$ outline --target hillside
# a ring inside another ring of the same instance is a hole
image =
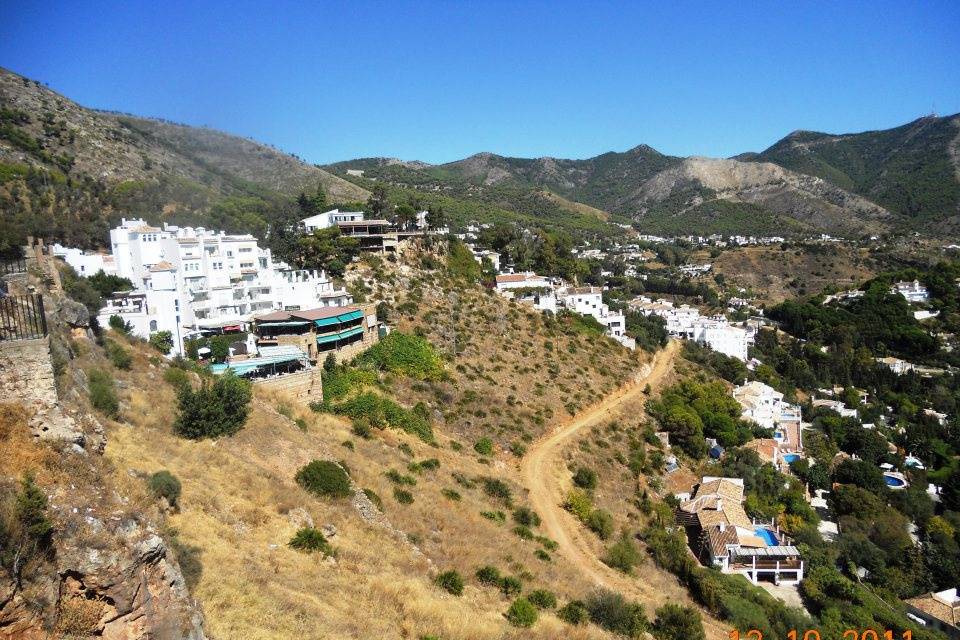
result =
[[[313,191],[321,184],[332,202],[365,200],[368,192],[325,171],[265,145],[217,131],[87,109],[33,81],[0,68],[0,207],[9,235],[41,235],[85,246],[106,242],[105,230],[122,216],[142,216],[150,220],[200,224],[214,222],[232,231],[261,232],[275,211],[303,189]]]
[[[925,117],[893,129],[836,135],[806,131],[793,132],[761,153],[742,156],[748,160],[775,163],[793,171],[822,178],[841,188],[861,195],[902,217],[901,225],[910,228],[924,227],[931,230],[933,225],[947,222],[955,229],[960,215],[960,114],[944,117]]]
[[[563,212],[582,213],[586,206],[614,221],[633,221],[642,232],[675,235],[694,233],[739,233],[793,235],[823,232],[855,236],[887,230],[892,220],[890,213],[864,197],[849,192],[821,178],[791,171],[775,164],[703,158],[680,158],[664,155],[643,144],[623,153],[612,152],[584,160],[510,158],[488,153],[477,154],[466,159],[442,165],[428,165],[383,159],[336,163],[327,168],[345,176],[348,169],[363,169],[363,179],[375,179],[424,193],[440,192],[497,203],[502,208],[526,211],[548,217],[550,209],[558,204]]]

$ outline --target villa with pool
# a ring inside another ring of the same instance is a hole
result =
[[[758,522],[748,516],[743,507],[744,495],[744,481],[739,478],[703,477],[689,500],[682,502],[675,512],[676,523],[685,528],[691,547],[703,563],[715,566],[725,573],[739,573],[755,584],[761,581],[793,585],[803,581],[804,563],[796,546],[775,524]]]

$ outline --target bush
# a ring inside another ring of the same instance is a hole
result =
[[[408,491],[396,487],[393,492],[394,497],[398,503],[406,505],[412,504],[414,502],[414,498],[412,494]]]
[[[573,483],[578,487],[587,490],[592,490],[596,488],[598,481],[597,473],[591,469],[584,467],[579,467],[573,476]]]
[[[148,481],[148,485],[152,494],[157,498],[164,497],[172,507],[176,507],[181,493],[181,482],[172,474],[166,470],[160,470],[151,475]]]
[[[611,547],[603,561],[608,565],[625,573],[630,574],[634,567],[642,562],[643,558],[641,553],[633,542],[629,535],[625,533],[618,542]]]
[[[614,532],[615,527],[612,515],[607,511],[600,509],[596,509],[590,513],[586,523],[587,527],[597,535],[600,539],[605,540],[609,539]]]
[[[419,336],[405,334],[398,331],[393,331],[359,357],[357,362],[373,364],[377,369],[421,380],[440,380],[444,373],[442,360],[439,354],[427,340]]]
[[[382,500],[378,494],[373,490],[365,487],[362,491],[364,494],[370,501],[373,504],[380,510],[383,511],[383,504]]]
[[[126,349],[115,341],[108,339],[104,341],[104,347],[107,355],[113,365],[117,368],[123,370],[130,370],[132,363],[132,357]]]
[[[499,570],[495,567],[487,565],[478,569],[475,574],[478,581],[482,584],[489,586],[498,586],[501,580],[501,576]]]
[[[334,498],[345,498],[352,494],[351,485],[349,477],[342,467],[335,462],[323,460],[314,460],[298,470],[295,477],[296,482],[306,490],[318,496]]]
[[[503,576],[499,582],[499,586],[502,593],[506,596],[518,595],[522,589],[522,583],[519,578],[512,576]]]
[[[525,540],[531,540],[535,537],[532,531],[527,526],[519,525],[513,529],[513,532],[519,537]]]
[[[165,355],[170,352],[174,345],[171,331],[158,331],[151,334],[149,338],[149,344],[159,352]]]
[[[312,527],[301,527],[287,545],[291,548],[309,553],[320,551],[325,556],[329,556],[334,554],[332,547],[329,544],[322,532]]]
[[[446,498],[452,501],[460,501],[462,498],[461,494],[455,490],[449,488],[445,488],[441,490],[441,494]]]
[[[590,596],[585,603],[591,619],[597,625],[609,631],[631,638],[639,638],[647,628],[648,624],[642,604],[627,601],[621,594],[606,590],[599,590]]]
[[[474,444],[474,450],[481,455],[485,456],[489,456],[493,455],[494,447],[491,438],[483,437]]]
[[[115,314],[109,317],[108,322],[109,327],[113,330],[124,335],[128,335],[132,330],[133,326],[119,315]]]
[[[545,590],[534,590],[527,595],[528,601],[540,610],[556,608],[557,598],[551,591]]]
[[[580,601],[574,600],[569,602],[557,611],[557,617],[569,624],[575,625],[586,624],[590,619],[590,615],[584,603]]]
[[[564,504],[564,508],[571,512],[579,519],[584,522],[588,519],[593,509],[590,497],[584,491],[575,489],[570,491]]]
[[[117,418],[119,415],[119,403],[114,390],[112,377],[107,373],[98,369],[90,371],[88,375],[88,390],[91,403],[94,408],[110,418]]]
[[[541,524],[541,520],[538,514],[528,507],[519,507],[513,511],[512,517],[517,524],[527,527],[536,527]]]
[[[462,577],[456,570],[449,570],[438,575],[435,580],[436,584],[449,593],[456,596],[462,595],[464,587],[464,582]]]
[[[511,502],[512,496],[509,486],[501,480],[493,478],[484,478],[483,481],[485,493],[489,496],[500,500],[508,504]]]
[[[529,602],[526,598],[520,597],[515,599],[506,613],[506,617],[509,623],[514,626],[524,628],[532,627],[538,619],[538,612],[535,606]]]
[[[169,367],[164,372],[163,376],[164,380],[178,392],[185,387],[190,387],[190,379],[188,373],[183,369],[175,367]]]
[[[705,634],[699,612],[691,607],[687,607],[675,604],[667,604],[656,610],[656,618],[651,629],[653,636],[659,640],[705,640]]]
[[[242,428],[248,414],[251,395],[251,384],[227,371],[212,384],[208,380],[196,392],[188,386],[180,387],[178,395],[180,413],[174,425],[175,432],[180,436],[192,439],[213,438],[234,434]]]

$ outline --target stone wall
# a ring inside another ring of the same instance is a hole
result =
[[[317,401],[322,401],[322,370],[319,366],[303,371],[255,381],[256,385],[261,387],[288,393],[293,397],[306,403]]]

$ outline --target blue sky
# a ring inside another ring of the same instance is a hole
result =
[[[307,3],[235,2],[65,3],[0,2],[0,65],[42,82],[82,104],[212,127],[264,141],[316,163],[378,155],[444,162],[482,151],[521,156],[585,157],[646,143],[669,154],[723,156],[764,148],[796,128],[844,132],[893,127],[935,110],[942,115],[960,112],[960,2],[657,2],[375,2]]]

